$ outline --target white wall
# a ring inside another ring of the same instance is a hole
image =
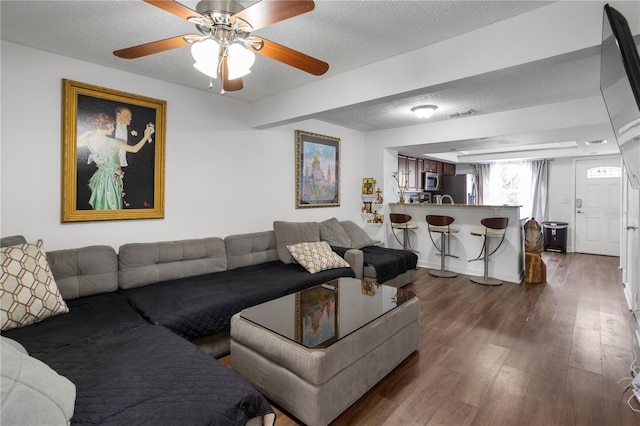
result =
[[[573,251],[574,235],[574,201],[575,191],[574,158],[557,158],[549,163],[548,213],[546,221],[566,222],[569,224],[567,232],[567,251]]]
[[[245,122],[246,104],[218,94],[199,91],[59,56],[3,41],[1,71],[1,116],[2,122],[0,146],[0,235],[22,234],[29,240],[44,238],[46,250],[104,244],[116,247],[124,243],[218,236],[272,229],[273,220],[323,220],[332,216],[361,223],[359,194],[363,170],[364,136],[359,132],[316,121],[309,121],[263,131],[252,129]],[[165,219],[76,223],[60,223],[62,83],[64,78],[159,99],[167,100],[165,191]],[[341,207],[295,210],[295,154],[294,129],[303,130],[341,138]]]

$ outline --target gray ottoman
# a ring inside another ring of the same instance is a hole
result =
[[[419,347],[420,331],[420,302],[415,296],[408,301],[326,348],[320,349],[310,349],[256,325],[237,314],[231,320],[231,367],[271,400],[309,426],[328,424],[345,410]]]

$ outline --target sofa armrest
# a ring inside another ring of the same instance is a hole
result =
[[[349,264],[354,271],[356,276],[354,277],[357,279],[363,279],[363,252],[358,249],[348,249],[344,254],[344,258]]]

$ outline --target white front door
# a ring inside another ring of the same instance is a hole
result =
[[[620,256],[621,214],[621,162],[619,157],[607,157],[598,159],[576,160],[576,170],[575,231],[576,252],[594,254],[616,256]]]

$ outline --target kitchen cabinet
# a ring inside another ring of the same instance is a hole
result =
[[[418,159],[412,157],[398,156],[398,165],[399,177],[406,180],[407,184],[406,187],[406,191],[418,191],[418,182],[420,182],[420,176],[421,174],[418,168]]]
[[[426,160],[425,158],[424,163],[424,167],[423,171],[428,172],[438,173],[438,162],[434,160]]]
[[[456,173],[456,165],[454,164],[447,163],[443,163],[443,170],[442,174],[445,175],[455,175]]]
[[[407,191],[417,191],[418,187],[419,176],[418,167],[418,163],[417,158],[407,157],[407,170],[408,174],[407,179],[408,184],[407,185]]]
[[[440,175],[455,175],[457,165],[429,159],[422,159],[400,155],[398,155],[398,170],[401,176],[407,176],[407,182],[406,191],[422,191],[422,172],[427,172],[436,173]],[[442,190],[441,182],[440,182],[438,191]]]

